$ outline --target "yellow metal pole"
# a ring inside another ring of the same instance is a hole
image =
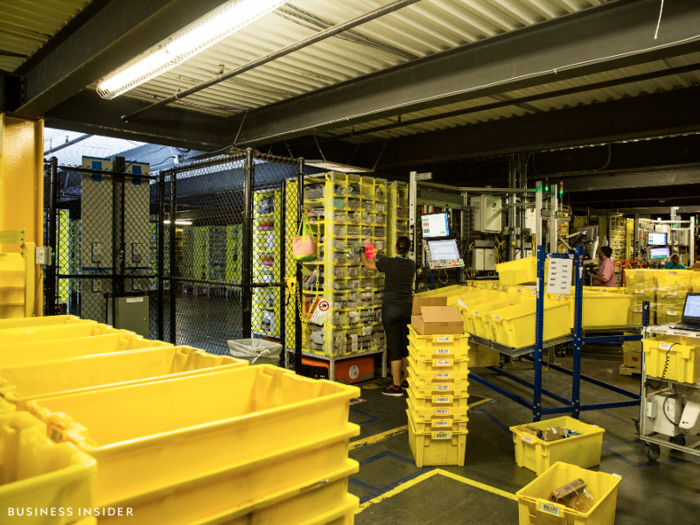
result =
[[[0,113],[0,230],[8,230],[25,229],[25,242],[43,246],[44,172],[43,163],[43,120],[34,121],[12,118]],[[0,251],[7,253],[22,253],[21,245],[0,245]],[[43,294],[39,291],[34,315],[42,315]],[[33,272],[35,280],[31,287],[40,289],[40,268],[36,267]]]

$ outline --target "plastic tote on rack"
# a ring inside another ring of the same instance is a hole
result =
[[[317,242],[314,236],[306,215],[303,216],[299,226],[299,230],[297,236],[293,238],[293,259],[299,261],[313,261],[317,259],[318,255],[318,249]]]
[[[261,339],[242,339],[240,340],[231,340],[227,341],[230,355],[235,358],[248,360],[251,365],[260,364],[278,365],[279,357],[283,345]]]

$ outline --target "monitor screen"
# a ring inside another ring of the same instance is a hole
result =
[[[647,244],[651,246],[665,246],[668,244],[667,239],[667,234],[660,232],[650,232],[648,236],[648,240]]]
[[[652,248],[649,250],[651,259],[664,259],[670,257],[670,250],[667,246],[662,248]]]
[[[429,248],[431,253],[431,257],[433,261],[444,261],[457,260],[460,258],[456,240],[450,239],[451,240],[428,241]]]
[[[684,307],[683,318],[693,318],[700,319],[700,295],[688,294],[686,298],[685,309]]]
[[[448,215],[447,213],[440,213],[438,214],[422,215],[422,229],[424,238],[430,238],[445,237],[449,236]]]

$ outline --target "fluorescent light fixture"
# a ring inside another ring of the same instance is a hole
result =
[[[190,226],[194,223],[193,222],[188,220],[175,220],[175,225],[184,226]],[[171,220],[163,220],[164,224],[168,225],[171,224]]]
[[[330,171],[346,173],[373,173],[374,171],[370,169],[352,166],[335,162],[318,160],[305,161],[304,165]]]
[[[174,34],[169,38],[132,60],[99,81],[96,92],[103,98],[112,99],[157,76],[181,64],[193,56],[288,2],[290,0],[231,0]]]

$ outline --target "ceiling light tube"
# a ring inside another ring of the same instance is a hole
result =
[[[193,222],[188,220],[175,220],[175,225],[184,226],[190,226],[194,223]],[[167,225],[171,224],[171,220],[164,220],[163,223]]]
[[[111,73],[99,81],[96,92],[103,98],[112,99],[161,74],[181,64],[193,56],[288,2],[290,0],[231,0],[174,34],[170,37]]]

